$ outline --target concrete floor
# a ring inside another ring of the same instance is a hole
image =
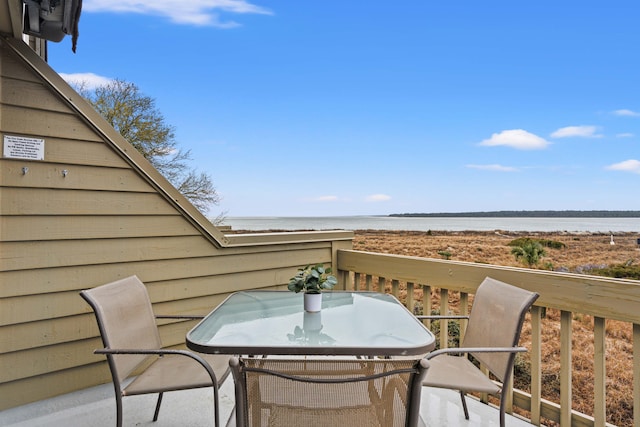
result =
[[[110,383],[0,412],[0,426],[13,427],[115,427],[115,403],[113,387]],[[150,395],[127,397],[123,399],[124,413],[124,426],[173,427],[178,426],[213,426],[213,394],[210,389],[200,389],[165,393],[158,422],[152,422],[156,396]],[[423,425],[427,427],[488,427],[499,426],[498,410],[468,398],[470,421],[464,419],[459,396],[456,392],[431,388],[423,388],[421,410]],[[226,423],[232,413],[234,405],[233,383],[230,376],[221,386],[220,394],[221,424]],[[507,427],[530,427],[531,424],[507,415]]]

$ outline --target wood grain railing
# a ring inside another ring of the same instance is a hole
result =
[[[529,340],[531,377],[528,391],[505,387],[511,397],[511,410],[528,419],[534,425],[558,423],[562,426],[629,426],[640,427],[640,281],[615,279],[592,276],[527,269],[348,250],[338,250],[337,267],[340,283],[347,289],[372,290],[391,293],[401,300],[415,314],[438,312],[466,315],[472,303],[472,297],[477,287],[486,276],[541,294],[528,319],[530,326]],[[622,322],[632,330],[632,343],[624,343],[633,346],[627,381],[631,383],[632,395],[629,399],[629,412],[620,418],[607,413],[607,384],[615,383],[619,379],[607,377],[607,321]],[[575,350],[573,342],[574,318],[590,315],[593,319],[592,335],[593,369],[593,404],[590,411],[579,412],[571,407],[575,403],[572,383],[574,376],[573,357]],[[559,370],[553,374],[559,383],[559,397],[553,401],[543,395],[543,328],[550,327],[543,315],[546,309],[559,312],[559,334],[557,342],[559,357]],[[448,346],[448,336],[441,334],[438,341],[441,347]],[[448,331],[448,320],[440,320],[439,331]],[[615,425],[607,422],[608,417],[616,420]],[[487,396],[480,396],[481,400],[487,401]],[[465,331],[462,323],[460,330]]]

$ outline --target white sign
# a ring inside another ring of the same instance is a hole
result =
[[[35,160],[44,160],[44,146],[45,140],[43,139],[16,136],[4,135],[4,148],[3,152],[5,158],[11,158]]]

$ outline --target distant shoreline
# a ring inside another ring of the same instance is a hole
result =
[[[494,218],[588,218],[640,218],[640,211],[633,211],[629,210],[619,211],[595,210],[586,211],[578,210],[565,210],[561,211],[549,210],[517,211],[508,210],[506,211],[490,211],[468,212],[446,213],[441,212],[437,213],[413,213],[391,214],[387,216],[392,217],[405,217],[416,218],[427,217],[450,218],[456,217],[461,218],[473,218],[477,217]]]
[[[437,230],[457,231],[472,230],[481,231],[485,230],[492,231],[499,230],[508,231],[551,232],[555,231],[574,232],[596,232],[615,233],[624,231],[640,233],[640,217],[602,217],[598,218],[552,217],[457,217],[453,216],[445,217],[407,217],[379,216],[321,217],[226,217],[224,224],[238,230],[281,230],[285,231],[302,230],[360,230],[364,229],[422,231]]]

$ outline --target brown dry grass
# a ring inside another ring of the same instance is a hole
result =
[[[515,238],[528,237],[558,241],[567,245],[563,250],[549,249],[543,263],[550,262],[555,268],[564,267],[573,272],[577,267],[588,265],[619,264],[632,259],[639,260],[640,254],[636,242],[637,234],[631,233],[615,236],[615,245],[610,245],[610,236],[603,234],[538,233],[508,232],[478,232],[474,231],[456,232],[437,231],[432,232],[400,231],[356,230],[353,246],[357,250],[415,256],[441,259],[440,251],[450,251],[452,260],[486,263],[498,265],[523,267],[511,254],[511,247],[506,245]]]
[[[511,255],[511,247],[506,245],[512,240],[519,237],[531,237],[565,242],[565,249],[547,249],[547,255],[540,265],[550,264],[556,269],[560,268],[573,272],[584,266],[621,264],[633,259],[636,264],[640,259],[640,250],[636,242],[637,234],[627,233],[615,236],[615,245],[610,245],[610,236],[603,234],[533,233],[486,232],[432,232],[357,230],[353,243],[354,249],[374,252],[415,256],[442,259],[441,251],[449,252],[452,260],[484,263],[508,266],[523,266]],[[616,321],[607,321],[606,355],[607,361],[607,421],[620,426],[632,426],[632,325]],[[573,409],[591,415],[593,406],[593,318],[575,313],[573,325]],[[556,310],[548,310],[543,323],[543,398],[559,403],[559,357],[560,313]],[[530,341],[530,327],[527,323],[523,329],[522,340],[525,345]],[[519,389],[529,385],[518,383]],[[451,304],[455,308],[456,301],[452,299]]]

